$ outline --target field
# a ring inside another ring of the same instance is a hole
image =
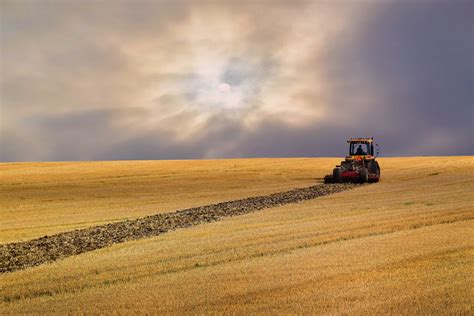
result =
[[[392,314],[473,313],[474,220],[474,157],[469,157],[381,158],[382,182],[295,204],[291,204],[174,231],[156,237],[123,243],[21,271],[0,275],[0,314],[37,313],[175,313],[321,313]],[[305,187],[319,181],[339,159],[258,159],[195,161],[1,164],[0,185],[0,243],[7,243],[110,222],[211,203]]]
[[[251,196],[262,195],[310,185],[320,180],[324,173],[337,163],[338,159],[238,159],[234,160],[178,161],[148,161],[36,163],[5,163],[1,165],[0,194],[0,243],[19,241],[59,232],[163,212],[192,207]]]

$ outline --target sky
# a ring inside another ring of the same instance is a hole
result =
[[[346,139],[350,137],[374,137],[380,146],[381,156],[449,155],[473,155],[474,147],[474,1],[468,0],[312,0],[194,1],[106,0],[61,1],[31,0],[0,0],[0,161],[58,161],[142,159],[194,159],[260,157],[345,156],[347,151]]]

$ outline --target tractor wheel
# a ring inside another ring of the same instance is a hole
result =
[[[334,168],[333,173],[333,182],[336,183],[340,183],[342,181],[341,172],[341,168]]]
[[[368,181],[368,175],[369,173],[367,168],[366,167],[362,167],[359,171],[359,181],[362,183],[367,183]]]
[[[380,169],[377,161],[372,161],[368,163],[368,169],[369,173],[373,174],[380,175]]]

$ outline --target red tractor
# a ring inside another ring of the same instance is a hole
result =
[[[349,144],[349,156],[346,156],[345,160],[341,162],[341,165],[337,165],[333,170],[332,175],[328,175],[324,177],[324,183],[339,183],[343,182],[364,183],[372,183],[380,181],[380,168],[378,162],[375,160],[378,154],[374,154],[374,138],[352,138],[347,141]]]

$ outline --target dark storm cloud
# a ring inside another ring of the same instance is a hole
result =
[[[115,1],[60,2],[56,1],[1,1],[1,84],[0,161],[119,159],[160,159],[281,156],[340,156],[346,153],[345,138],[352,136],[375,136],[382,145],[382,153],[388,155],[458,155],[473,154],[473,75],[474,71],[473,2],[459,1],[312,2],[266,1],[261,2]]]
[[[371,90],[374,97],[373,104],[363,119],[357,120],[358,127],[354,127],[352,133],[377,135],[385,145],[385,153],[392,155],[443,155],[447,154],[464,155],[473,153],[473,78],[474,74],[473,1],[421,1],[403,2],[385,2],[379,6],[361,28],[357,37],[341,43],[330,51],[337,57],[333,58],[333,68],[329,70],[329,77],[344,78],[335,81],[332,101],[336,104],[346,104],[352,98],[356,99]],[[347,109],[352,113],[358,109]],[[342,97],[337,91],[345,93]]]

